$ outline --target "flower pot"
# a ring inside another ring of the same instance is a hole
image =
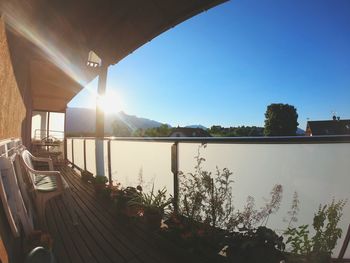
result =
[[[103,183],[94,183],[94,188],[96,193],[100,193],[101,192],[105,189],[106,185]]]
[[[145,209],[144,212],[144,217],[146,225],[150,230],[155,231],[159,229],[161,225],[162,215],[161,211]]]
[[[129,217],[138,217],[140,215],[142,208],[139,206],[126,206],[123,212],[124,212],[125,215]]]
[[[93,180],[93,174],[88,171],[84,170],[82,170],[81,173],[81,178],[84,182],[88,182]]]

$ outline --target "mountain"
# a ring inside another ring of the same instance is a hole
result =
[[[67,108],[66,113],[66,133],[69,135],[74,135],[78,134],[85,135],[92,135],[95,131],[95,111],[94,109],[82,108]]]
[[[96,116],[95,109],[83,108],[67,108],[66,115],[66,133],[69,135],[75,135],[90,136],[94,134],[95,130],[95,125]],[[120,113],[105,114],[105,133],[107,136],[113,134],[113,128],[112,123],[116,122],[119,124],[128,126],[132,130],[136,130],[140,128],[145,129],[162,126],[160,125],[164,124],[153,120],[145,118],[141,118],[133,115],[129,115],[123,112],[118,112]]]
[[[301,129],[302,128],[297,128],[296,134],[299,136],[301,136],[305,135],[305,130]]]
[[[66,115],[66,133],[70,136],[94,136],[95,130],[95,122],[96,118],[95,109],[83,108],[67,108]],[[113,134],[113,128],[112,123],[116,122],[119,126],[128,126],[130,130],[134,131],[138,129],[145,129],[158,127],[164,124],[150,119],[138,117],[134,115],[129,115],[122,111],[118,113],[106,114],[105,117],[105,135],[109,136]],[[185,126],[188,128],[200,128],[204,130],[208,130],[205,126],[199,124],[197,125],[191,125]],[[297,135],[304,135],[305,131],[299,128],[297,130]]]
[[[164,123],[162,123],[152,120],[146,118],[138,117],[134,115],[129,115],[121,111],[122,112],[111,114],[107,114],[106,117],[105,122],[107,126],[109,122],[110,124],[114,121],[118,121],[118,120],[124,123],[128,126],[133,130],[139,129],[140,128],[145,129],[157,127],[161,126]]]

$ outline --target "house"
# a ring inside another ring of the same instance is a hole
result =
[[[211,136],[206,130],[199,128],[198,128],[179,127],[176,128],[173,128],[170,134],[169,133],[169,137],[211,137]]]
[[[325,135],[349,135],[350,133],[350,119],[345,120],[341,120],[339,117],[333,116],[333,120],[310,121],[307,122],[306,131],[306,136]]]

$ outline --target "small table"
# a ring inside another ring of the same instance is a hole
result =
[[[54,164],[61,164],[63,159],[63,153],[61,149],[60,149],[62,145],[62,142],[58,141],[33,141],[32,144],[33,149],[32,150],[34,155],[38,156],[39,157],[48,157],[52,159]]]

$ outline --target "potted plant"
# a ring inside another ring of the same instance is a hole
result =
[[[92,181],[96,192],[97,193],[101,192],[104,188],[105,190],[106,184],[108,181],[107,177],[99,175],[95,176],[97,177],[94,177]]]
[[[93,179],[93,174],[90,172],[86,170],[81,170],[81,179],[85,182],[91,182]]]
[[[130,206],[141,206],[143,209],[143,217],[145,222],[147,226],[150,230],[156,230],[160,228],[162,217],[163,217],[165,208],[172,203],[172,198],[167,198],[166,193],[166,189],[164,188],[155,192],[154,189],[154,184],[150,193],[145,193],[141,192],[136,198],[132,199],[129,203]]]
[[[141,209],[140,205],[134,204],[130,205],[130,201],[134,199],[137,199],[141,193],[142,189],[139,185],[138,187],[128,187],[119,189],[119,187],[115,187],[112,191],[111,194],[111,198],[113,202],[116,213],[119,216],[125,216],[126,218],[139,216]]]
[[[210,224],[198,221],[176,213],[172,213],[167,216],[168,218],[163,222],[167,227],[162,228],[160,234],[175,245],[175,246],[188,252],[186,256],[188,258],[193,258],[194,261],[199,258],[203,258],[208,260],[204,262],[221,262],[222,256],[218,254],[223,249],[222,242],[227,233],[227,232],[218,228],[213,228]]]
[[[251,262],[262,262],[279,263],[286,258],[283,253],[285,246],[283,241],[283,237],[278,235],[272,230],[264,226],[259,226],[258,228],[248,229],[243,228],[233,232],[227,234],[224,239],[223,244],[226,248],[224,249],[228,262],[250,263]]]

